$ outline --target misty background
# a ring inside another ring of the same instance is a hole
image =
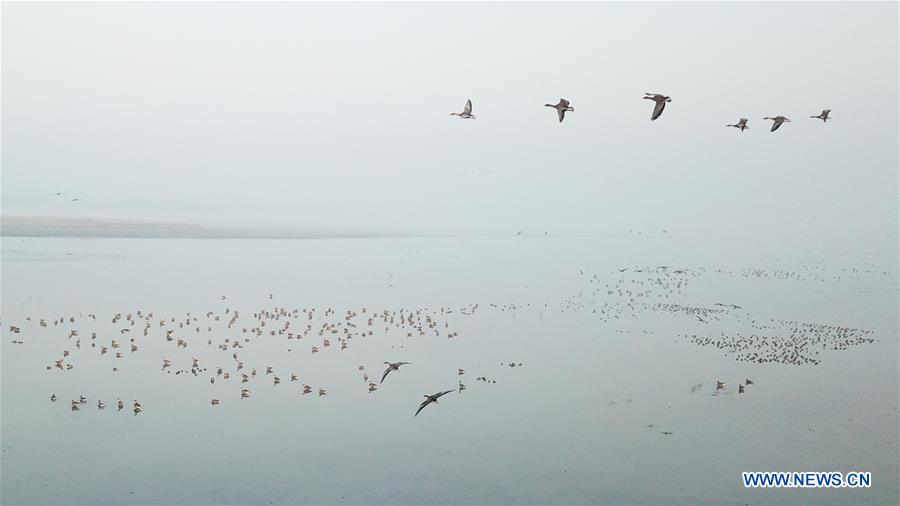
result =
[[[852,244],[896,250],[898,215],[898,5],[894,3],[364,3],[4,3],[2,7],[2,216],[158,221],[263,230],[346,230],[370,233],[477,234],[605,234],[635,230],[727,234],[789,238],[830,246]],[[642,98],[644,92],[668,94],[673,99],[658,122],[649,121],[653,103]],[[561,125],[546,104],[562,97],[576,108]],[[448,114],[461,111],[467,97],[473,99],[476,120],[464,121]],[[793,119],[773,134],[763,117],[781,114]],[[746,133],[723,126],[742,117],[751,119]],[[833,110],[833,122],[809,119],[826,107]]]

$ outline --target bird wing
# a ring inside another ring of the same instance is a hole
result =
[[[565,114],[566,110],[562,108],[557,108],[559,120],[560,124],[564,119]]]
[[[471,114],[472,108],[472,103],[470,99],[468,99],[464,108],[464,113],[467,114]]]
[[[782,119],[775,119],[775,120],[771,128],[770,132],[774,132],[776,130],[780,127],[784,120]]]
[[[829,113],[830,115],[831,110],[829,109],[824,109],[823,112],[823,114],[827,116]]]
[[[657,100],[650,120],[656,120],[662,113],[665,107],[666,102],[662,100]]]
[[[558,105],[559,105],[565,108],[569,107],[570,103],[568,100],[562,98],[561,97]]]
[[[437,398],[438,398],[448,393],[453,392],[453,390],[447,390],[449,391],[445,391],[435,394],[434,397]]]
[[[415,416],[417,416],[422,409],[432,402],[431,399],[427,399],[427,400],[422,402],[421,404],[414,415]]]
[[[380,383],[384,383],[383,382],[387,375],[391,372],[392,368],[389,366],[385,371],[381,380]]]

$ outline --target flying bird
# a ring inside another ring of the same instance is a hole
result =
[[[665,108],[666,103],[671,102],[671,98],[660,94],[653,94],[645,92],[645,97],[642,98],[652,100],[656,103],[653,112],[651,116],[651,121],[658,119],[662,113]]]
[[[730,124],[725,126],[728,127],[734,127],[739,129],[743,132],[744,130],[749,128],[749,126],[747,126],[748,119],[746,118],[740,118],[740,119],[737,124]]]
[[[414,416],[417,416],[421,410],[428,405],[432,403],[437,403],[439,398],[444,395],[453,391],[454,390],[445,391],[431,395],[425,395],[426,400],[421,403],[419,407]]]
[[[826,124],[827,120],[831,119],[830,114],[831,110],[829,109],[824,109],[819,115],[815,116],[810,116],[810,118],[812,118],[821,119]]]
[[[395,362],[397,363],[383,362],[388,366],[384,373],[380,383],[382,383],[388,374],[392,371],[399,371],[400,366],[404,365],[411,364],[407,362]]]
[[[564,119],[566,111],[574,112],[574,107],[570,106],[570,102],[566,99],[560,98],[558,103],[556,105],[548,104],[543,104],[547,107],[555,108],[557,110],[560,124]]]
[[[780,115],[775,117],[765,117],[764,119],[775,121],[774,122],[771,128],[770,132],[774,132],[776,130],[780,127],[782,123],[786,122],[790,122],[792,121],[788,118]]]
[[[464,109],[462,113],[450,113],[450,115],[456,115],[463,119],[475,119],[475,117],[472,113],[472,103],[470,99],[468,99],[465,105]]]

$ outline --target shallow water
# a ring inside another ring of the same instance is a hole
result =
[[[819,250],[773,245],[705,245],[667,234],[596,237],[498,237],[288,240],[60,239],[2,238],[2,503],[7,504],[119,504],[640,503],[795,504],[896,503],[898,496],[898,297],[896,252]],[[819,364],[737,361],[744,353],[771,354],[758,340],[738,351],[693,342],[763,334],[782,346],[805,322],[857,329],[848,336],[811,341],[800,352]],[[872,471],[874,485],[868,489],[745,490],[739,473],[753,470]],[[378,384],[386,361],[410,361],[370,394],[361,374]],[[259,373],[246,384],[252,398],[240,400],[241,379],[232,354]],[[434,328],[399,327],[399,310],[432,318]],[[425,394],[457,388],[459,380],[467,386],[412,416]],[[286,311],[256,334],[241,329],[259,327],[253,313]],[[268,334],[290,321],[290,333],[312,328],[301,340]],[[358,325],[318,336],[323,322]],[[396,320],[367,326],[367,317],[386,311]],[[71,370],[51,367],[67,349]],[[146,337],[137,312],[154,314]],[[75,413],[69,403],[81,394],[89,400]],[[166,329],[188,345],[184,349],[165,339]],[[238,339],[243,348],[217,349],[227,339]],[[232,376],[209,383],[220,366]],[[736,385],[749,377],[755,382],[739,395]],[[139,399],[144,412],[132,415],[131,400]],[[236,309],[241,316],[230,330],[226,324]],[[118,396],[127,404],[120,413],[114,407]],[[195,356],[200,366],[196,376],[189,371]],[[301,384],[310,384],[313,394],[301,395]],[[716,302],[742,306],[726,310]],[[163,356],[173,363],[162,371]]]

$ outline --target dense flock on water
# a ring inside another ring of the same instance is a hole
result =
[[[57,341],[58,354],[48,357],[42,374],[57,374],[60,391],[78,389],[67,379],[67,372],[86,363],[107,369],[112,385],[116,374],[133,364],[128,357],[143,352],[160,358],[156,370],[142,371],[148,378],[173,375],[214,386],[217,393],[207,401],[211,410],[225,402],[250,402],[256,389],[275,388],[298,400],[328,396],[329,385],[319,384],[305,374],[303,365],[326,353],[341,353],[360,340],[388,339],[396,355],[376,364],[347,364],[345,379],[372,395],[404,379],[403,369],[416,366],[402,360],[404,344],[417,339],[441,339],[451,346],[458,340],[485,338],[477,335],[462,335],[457,329],[462,319],[478,319],[484,312],[503,313],[558,311],[596,319],[599,338],[624,319],[640,322],[648,314],[664,318],[674,341],[713,349],[744,363],[819,366],[831,353],[875,342],[877,338],[870,330],[849,327],[836,322],[811,322],[769,318],[756,314],[744,301],[711,301],[701,305],[687,303],[691,283],[704,276],[738,277],[769,282],[851,282],[857,285],[889,274],[873,265],[832,271],[818,264],[801,264],[797,270],[749,268],[736,271],[682,266],[629,266],[602,273],[577,272],[577,282],[583,289],[560,301],[543,303],[476,302],[460,307],[373,308],[366,306],[341,310],[280,304],[272,293],[266,305],[247,311],[230,305],[224,294],[211,309],[201,313],[161,314],[147,308],[124,310],[115,314],[42,315],[26,316],[22,322],[4,322],[4,329],[12,338],[11,353],[26,352],[31,342]],[[429,393],[433,386],[422,385],[424,400],[409,399],[414,416],[449,393],[462,394],[467,388],[496,384],[498,370],[529,368],[515,359],[489,367],[456,361],[446,360],[446,377],[456,383]],[[75,391],[65,404],[74,413],[91,403],[102,411],[109,405],[119,412],[129,405],[134,416],[143,413],[146,407],[123,391],[116,399],[93,398],[89,393]],[[749,394],[755,381],[762,387],[764,378],[711,379],[684,388],[695,392]],[[251,364],[244,358],[248,349],[275,339],[293,365],[287,368],[258,360]],[[46,392],[50,402],[64,401],[56,392]],[[467,386],[463,380],[474,375],[476,380]],[[615,329],[616,334],[629,334],[631,330]],[[655,334],[652,330],[641,330],[641,335]]]

